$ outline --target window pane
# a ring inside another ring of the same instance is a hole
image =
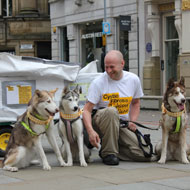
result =
[[[103,51],[102,34],[102,23],[101,21],[98,21],[89,23],[82,24],[80,25],[81,31],[81,45],[82,51],[81,49],[82,55],[82,67],[86,66],[86,64],[87,64],[94,60],[99,60],[98,64],[97,62],[98,70],[99,71],[103,71],[103,69],[101,65],[101,60],[103,60],[102,54],[104,50]],[[102,65],[104,65],[103,62]]]
[[[177,60],[179,52],[179,41],[169,41],[171,42],[166,42],[166,72],[167,70],[166,75],[166,81],[167,81],[171,78],[175,78],[173,79],[177,80]]]
[[[125,63],[124,70],[130,71],[129,70],[129,55],[128,40],[128,31],[120,31],[120,50],[123,55]]]
[[[175,26],[174,21],[175,23],[175,17],[173,16],[169,16],[171,17],[167,17],[166,20],[166,39],[178,39],[178,34],[176,29]]]

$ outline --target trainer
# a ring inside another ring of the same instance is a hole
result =
[[[122,55],[120,51],[115,50],[111,50],[106,54],[104,62],[105,66],[105,72],[99,77],[94,80],[91,84],[89,88],[87,97],[87,101],[84,107],[83,118],[84,123],[88,134],[90,143],[94,146],[98,148],[98,146],[101,142],[101,149],[99,154],[102,159],[104,164],[111,165],[118,165],[120,156],[124,160],[128,160],[127,155],[127,151],[125,154],[125,141],[127,140],[125,134],[125,129],[120,130],[120,119],[127,120],[136,121],[139,115],[140,109],[140,98],[143,94],[140,81],[137,75],[123,70],[125,63]],[[128,128],[133,131],[137,130],[136,129],[136,125],[130,122]]]

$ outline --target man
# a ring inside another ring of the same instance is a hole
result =
[[[101,147],[100,156],[103,160],[103,163],[109,165],[119,165],[120,149],[120,143],[123,144],[126,139],[125,136],[125,132],[121,132],[121,129],[119,129],[120,123],[120,119],[127,120],[136,121],[138,117],[140,110],[140,98],[143,94],[140,81],[138,77],[134,74],[123,70],[125,62],[124,61],[123,56],[120,51],[115,50],[111,50],[106,54],[105,59],[105,72],[99,77],[94,80],[91,84],[88,91],[87,101],[84,107],[83,118],[84,123],[88,134],[90,143],[94,146],[98,148],[101,140]],[[136,125],[130,122],[128,126],[130,130],[135,131],[136,129]],[[92,109],[96,109],[97,111],[93,117],[91,118]]]

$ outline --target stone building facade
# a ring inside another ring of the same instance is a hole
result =
[[[98,65],[98,70],[102,72],[101,63],[104,48],[108,51],[112,49],[118,49],[123,53],[126,65],[125,64],[125,69],[135,73],[142,79],[143,73],[144,55],[145,57],[144,46],[145,42],[144,33],[144,1],[132,0],[107,0],[105,5],[105,1],[95,0],[50,0],[51,25],[52,43],[52,58],[56,60],[61,60],[73,62],[81,62],[83,67],[92,60],[95,59],[99,60]],[[108,22],[110,25],[110,32],[106,36],[102,33],[103,29],[102,22]],[[130,25],[128,28],[122,27],[122,23]],[[106,7],[106,13],[104,12]]]
[[[51,29],[50,22],[49,7],[48,0],[0,0],[0,52],[9,52],[17,55],[28,56],[34,56],[44,58],[51,59]]]
[[[190,36],[189,38],[190,27],[189,23],[190,17],[190,0],[145,0],[145,18],[146,22],[145,27],[145,44],[146,48],[145,59],[145,63],[143,69],[143,86],[145,95],[163,95],[167,83],[170,78],[173,78],[178,81],[181,76],[185,76],[185,82],[186,86],[187,96],[190,96],[190,42],[189,44]]]

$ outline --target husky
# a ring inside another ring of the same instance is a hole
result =
[[[189,152],[190,154],[190,148],[188,144],[187,146],[186,140],[187,118],[188,118],[185,107],[186,98],[185,97],[185,81],[183,76],[180,80],[181,81],[177,82],[172,79],[169,80],[166,91],[164,95],[162,107],[162,115],[160,121],[160,125],[162,128],[162,141],[158,143],[155,147],[155,151],[160,157],[158,163],[163,164],[168,160],[177,160],[185,164],[189,164],[188,158]]]
[[[64,88],[62,92],[62,96],[60,102],[59,110],[60,112],[59,129],[59,133],[63,143],[62,148],[62,154],[64,159],[67,160],[67,166],[71,166],[73,165],[73,161],[80,161],[80,165],[85,167],[86,166],[87,166],[86,160],[90,161],[89,160],[90,156],[90,151],[86,146],[84,143],[83,134],[83,129],[84,129],[82,120],[80,116],[82,114],[82,110],[80,109],[78,104],[79,102],[79,96],[82,91],[78,84],[75,89],[71,90],[67,87]]]
[[[59,111],[58,108],[53,100],[54,95],[57,89],[50,91],[41,90],[36,90],[33,96],[30,101],[25,113],[18,118],[12,131],[10,139],[7,146],[5,156],[3,162],[3,169],[14,172],[20,168],[24,168],[30,165],[31,161],[36,158],[37,152],[40,156],[42,161],[43,169],[46,170],[52,170],[48,162],[41,143],[41,138],[42,134],[46,134],[51,145],[54,151],[61,166],[66,165],[62,157],[53,132],[53,116]]]

